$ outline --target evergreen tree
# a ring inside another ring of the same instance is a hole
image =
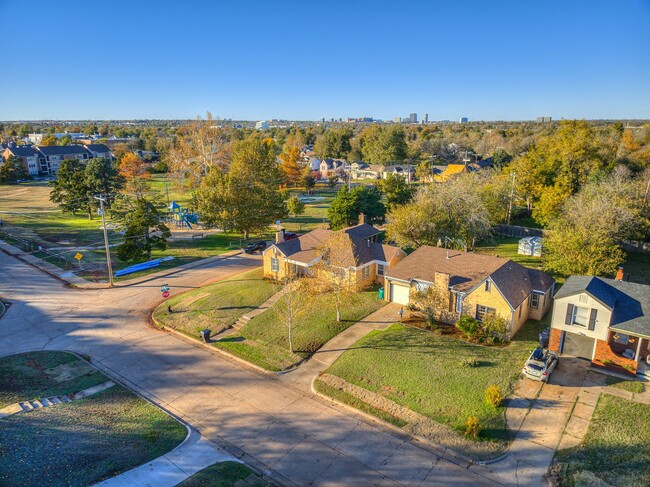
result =
[[[363,186],[354,188],[350,191],[345,185],[337,194],[328,211],[328,215],[331,228],[335,230],[357,224],[361,214],[365,215],[366,222],[370,224],[380,224],[384,222],[386,213],[386,208],[381,199],[381,191],[374,187]]]
[[[117,247],[117,254],[120,259],[124,261],[135,261],[147,259],[151,259],[151,253],[153,249],[164,250],[167,248],[167,240],[172,234],[161,219],[161,215],[153,203],[144,198],[140,198],[133,201],[130,211],[124,212],[123,219],[125,230],[125,239],[124,243]]]
[[[5,162],[0,164],[0,184],[12,184],[16,183],[20,180],[29,179],[30,175],[21,158],[14,156],[10,156]]]

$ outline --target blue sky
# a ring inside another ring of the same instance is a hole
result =
[[[387,119],[413,112],[429,114],[430,119],[523,120],[546,114],[555,118],[650,118],[650,0],[441,1],[241,1],[51,1],[0,0],[3,72],[0,78],[0,120],[40,119],[192,118],[207,111],[223,118],[250,119],[286,118],[300,120],[364,115]]]

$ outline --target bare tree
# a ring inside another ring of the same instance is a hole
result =
[[[290,353],[294,354],[293,335],[294,328],[298,318],[304,311],[305,305],[308,299],[308,286],[304,278],[301,278],[295,275],[291,275],[283,280],[284,286],[281,292],[281,297],[277,300],[276,309],[279,316],[286,324],[288,329],[288,336]]]
[[[175,143],[168,153],[168,161],[170,170],[174,175],[176,180],[189,181],[192,186],[196,187],[207,173],[213,169],[225,170],[229,163],[229,144],[230,140],[229,133],[224,129],[215,125],[211,115],[208,111],[205,121],[198,116],[196,121],[187,126],[180,129]]]
[[[344,297],[357,291],[359,287],[354,269],[356,265],[356,260],[353,242],[345,232],[332,232],[323,244],[318,250],[320,258],[315,267],[317,274],[317,284],[316,289],[320,292],[329,292],[334,298],[337,322],[341,322],[341,310]]]

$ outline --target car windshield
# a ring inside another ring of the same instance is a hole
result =
[[[535,370],[541,371],[545,369],[545,364],[533,362],[529,362],[528,367]]]

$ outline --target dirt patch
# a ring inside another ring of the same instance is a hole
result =
[[[427,417],[398,404],[380,394],[375,393],[350,383],[332,374],[325,373],[319,376],[319,380],[328,385],[353,396],[375,408],[387,413],[408,423],[403,429],[413,435],[423,437],[439,446],[449,449],[477,460],[483,460],[493,458],[503,453],[509,445],[505,442],[475,441],[467,439],[451,428],[434,421]],[[386,389],[395,389],[386,387],[381,390],[395,394],[400,392]]]
[[[69,363],[62,364],[44,371],[53,382],[59,383],[71,380],[94,372],[95,371],[88,363],[81,361],[77,361]]]

